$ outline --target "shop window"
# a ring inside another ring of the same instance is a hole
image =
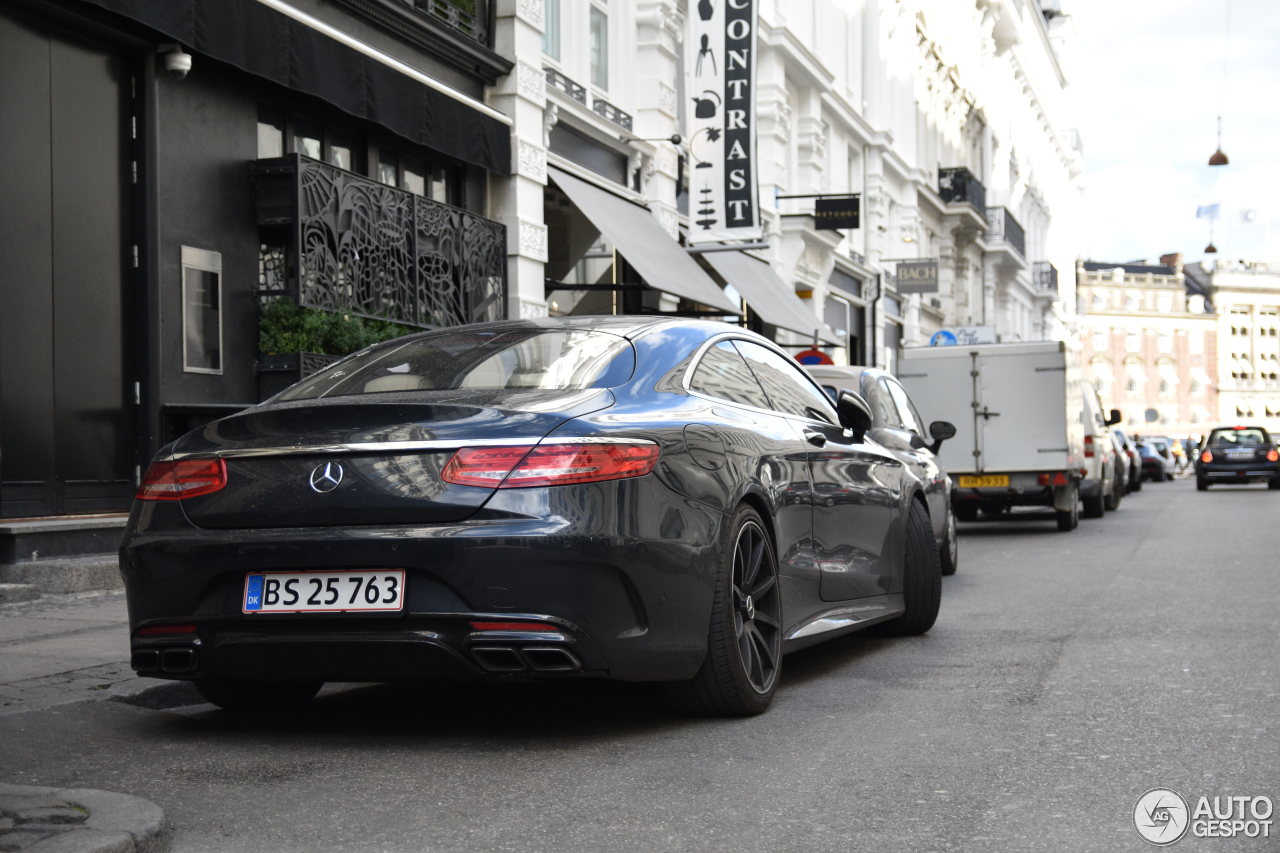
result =
[[[181,250],[183,317],[183,368],[185,372],[215,374],[222,374],[222,348],[221,281],[222,265],[220,253],[183,246]]]
[[[420,158],[406,156],[402,159],[403,165],[403,171],[402,178],[403,188],[417,195],[421,196],[426,194],[426,171]]]
[[[279,112],[264,107],[259,110],[257,129],[257,155],[259,159],[273,158],[283,156],[285,152],[285,117]]]
[[[293,134],[293,151],[312,159],[323,160],[323,128],[317,123],[295,119]]]

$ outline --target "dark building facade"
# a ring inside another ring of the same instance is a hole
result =
[[[486,210],[490,182],[510,174],[510,121],[482,103],[485,89],[512,67],[492,50],[492,11],[486,2],[389,0],[0,0],[0,147],[7,167],[0,174],[0,434],[0,519],[87,514],[127,510],[140,470],[156,449],[193,427],[258,401],[267,390],[303,370],[314,356],[259,352],[260,318],[267,300],[280,299],[350,318],[371,318],[416,328],[501,318],[506,312],[506,235]]]

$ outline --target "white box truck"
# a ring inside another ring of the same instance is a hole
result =
[[[958,519],[973,520],[979,511],[999,512],[1014,506],[1051,506],[1056,511],[1058,530],[1073,530],[1078,522],[1082,479],[1086,472],[1083,388],[1078,370],[1062,342],[998,344],[910,348],[901,351],[896,374],[927,421],[946,420],[956,425],[956,436],[942,445],[939,457],[954,482],[953,503]]]

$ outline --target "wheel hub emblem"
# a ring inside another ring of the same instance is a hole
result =
[[[743,597],[742,606],[742,610],[744,615],[747,620],[753,620],[755,616],[755,605],[752,596],[747,595]]]
[[[343,479],[344,473],[343,467],[339,463],[329,462],[318,466],[311,473],[309,482],[312,490],[318,493],[328,493],[336,489]]]

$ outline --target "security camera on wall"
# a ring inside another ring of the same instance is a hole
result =
[[[162,45],[159,49],[163,56],[164,69],[171,78],[178,80],[184,79],[192,68],[193,60],[191,55],[187,53],[178,45]]]

